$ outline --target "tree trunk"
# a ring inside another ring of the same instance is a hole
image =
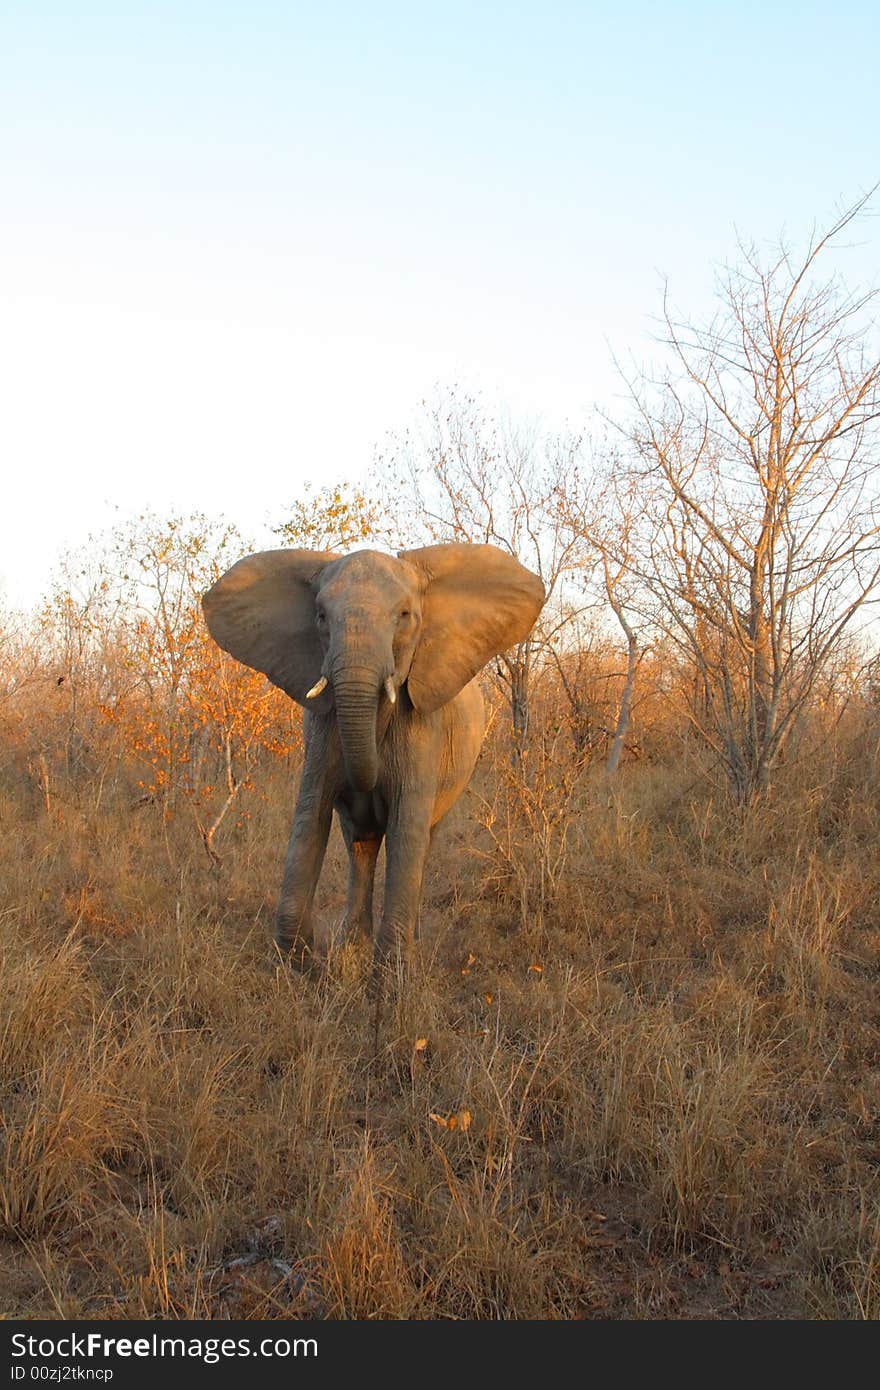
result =
[[[616,729],[606,763],[606,771],[610,776],[616,773],[622,752],[629,723],[638,658],[638,642],[636,634],[630,625],[618,596],[616,584],[612,579],[607,556],[602,554],[606,593],[610,605],[627,639],[627,671],[618,714]]]
[[[530,716],[528,682],[528,667],[526,661],[517,661],[510,664],[510,696],[513,732],[513,742],[512,761],[516,764],[522,761],[527,741]]]
[[[606,772],[612,776],[616,773],[622,753],[629,724],[638,658],[638,642],[635,634],[619,612],[617,616],[627,635],[628,648],[626,678],[621,698],[616,728],[606,764]]]

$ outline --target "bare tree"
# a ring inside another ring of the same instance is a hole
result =
[[[640,644],[631,613],[632,578],[630,571],[633,537],[639,506],[638,490],[634,483],[620,478],[612,453],[607,452],[602,467],[592,462],[587,470],[577,464],[557,486],[554,498],[556,524],[563,534],[579,542],[578,550],[582,565],[581,580],[588,587],[595,567],[601,569],[603,595],[623,634],[626,644],[626,669],[613,734],[608,731],[609,742],[605,770],[612,776],[616,773],[624,749],[634,697],[636,675],[640,656]],[[571,703],[571,693],[563,676],[564,685]]]
[[[628,381],[635,417],[623,430],[632,448],[632,479],[640,490],[642,512],[625,568],[640,581],[642,610],[669,636],[697,673],[689,717],[721,758],[737,798],[746,803],[767,787],[803,707],[857,614],[878,597],[880,542],[876,444],[880,401],[880,363],[866,348],[866,311],[874,295],[846,293],[836,279],[816,283],[816,268],[867,204],[864,198],[845,212],[796,259],[783,244],[767,263],[753,247],[741,247],[742,261],[719,280],[719,314],[707,327],[681,322],[664,298],[665,341],[672,354],[673,370],[658,384],[640,375]]]
[[[610,562],[607,549],[603,549],[601,556],[605,589],[608,602],[625,636],[627,644],[627,657],[626,674],[613,737],[606,762],[606,770],[612,777],[617,770],[623,750],[631,713],[639,654],[639,646],[637,634],[628,619],[619,588],[620,582],[624,574],[624,562],[620,562],[615,566]]]

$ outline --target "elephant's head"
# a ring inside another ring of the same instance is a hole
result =
[[[335,705],[347,775],[357,790],[370,791],[377,781],[376,722],[381,699],[394,704],[403,685],[415,710],[429,714],[454,697],[493,656],[526,638],[545,600],[543,583],[514,558],[491,545],[447,544],[401,552],[397,557],[366,549],[347,556],[304,550],[279,550],[255,554],[236,563],[204,596],[203,605],[209,631],[220,646],[241,662],[266,674],[271,681],[304,706],[326,713]]]

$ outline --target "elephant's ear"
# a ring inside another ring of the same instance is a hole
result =
[[[325,566],[338,557],[331,553],[305,550],[278,550],[258,553],[236,562],[203,597],[202,603],[208,629],[218,645],[242,663],[267,675],[270,681],[299,703],[305,704],[306,693],[320,677],[323,653],[316,627],[315,594],[314,583]],[[330,706],[330,694],[326,693],[308,702],[310,708]]]
[[[491,658],[523,640],[529,634],[545,601],[544,583],[512,556],[491,545],[443,544],[402,552],[399,557],[417,569],[424,579],[421,637],[408,676],[408,690],[415,708],[427,714],[451,700]]]

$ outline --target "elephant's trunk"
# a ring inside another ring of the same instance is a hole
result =
[[[381,682],[379,672],[372,669],[347,665],[335,670],[332,680],[335,706],[345,768],[352,786],[358,791],[369,792],[375,787],[378,775],[376,728],[379,691]]]

